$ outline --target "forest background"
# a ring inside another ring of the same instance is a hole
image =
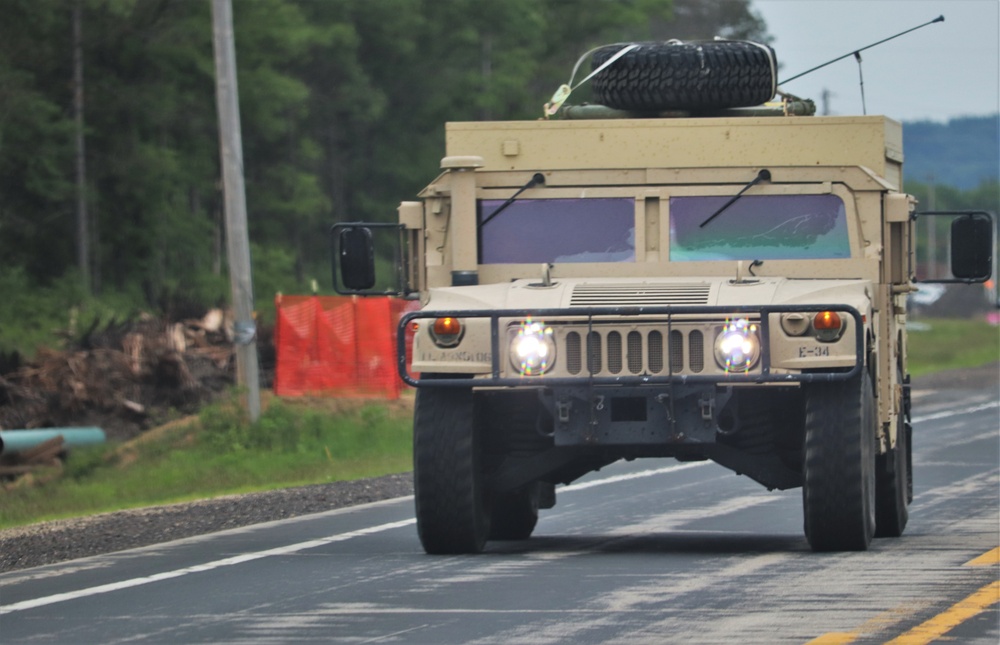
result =
[[[176,320],[228,301],[210,3],[191,0],[0,0],[0,352],[18,351],[28,356],[72,325],[145,311]],[[439,171],[445,121],[534,118],[583,53],[596,45],[634,40],[701,39],[719,36],[770,42],[767,27],[748,0],[502,0],[234,0],[234,18],[248,214],[257,309],[265,323],[272,318],[275,293],[309,293],[314,281],[330,292],[327,229],[338,220],[392,221],[398,203],[415,195]],[[904,124],[908,160],[923,158],[905,189],[939,208],[1000,208],[996,165],[997,117],[960,119],[948,124]],[[573,102],[588,99],[583,87]]]

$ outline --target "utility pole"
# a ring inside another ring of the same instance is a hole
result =
[[[928,235],[929,279],[937,279],[939,274],[937,260],[938,262],[937,237],[936,233],[937,227],[937,218],[933,217],[927,217],[928,225]],[[936,193],[935,178],[933,174],[928,174],[928,209],[932,211],[936,210]]]
[[[258,420],[260,413],[260,401],[256,329],[253,317],[253,295],[243,171],[243,159],[239,110],[231,0],[213,0],[212,5],[217,104],[219,119],[221,164],[223,169],[224,205],[231,291],[235,316],[234,327],[234,340],[236,351],[238,384],[246,388],[248,417],[252,423]]]
[[[72,15],[73,61],[73,106],[75,131],[76,209],[76,238],[77,260],[84,292],[89,295],[92,290],[90,263],[90,246],[86,192],[85,142],[84,135],[84,98],[82,42],[82,0],[76,0],[73,6]]]

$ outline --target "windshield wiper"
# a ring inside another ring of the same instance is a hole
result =
[[[540,184],[545,184],[545,178],[543,174],[539,173],[535,173],[529,181],[509,198],[484,220],[479,225],[480,229],[490,221],[496,217],[516,200],[518,196],[526,190]]]
[[[735,195],[732,197],[720,208],[699,225],[699,229],[705,226],[729,207],[748,190],[762,181],[771,181],[771,172],[766,169],[761,169],[756,177]]]

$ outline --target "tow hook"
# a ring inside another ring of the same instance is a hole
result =
[[[699,399],[699,404],[701,412],[701,418],[705,421],[713,421],[715,400],[713,396],[707,396]]]
[[[572,406],[572,402],[571,399],[561,399],[556,401],[557,414],[559,423],[568,423],[570,419],[570,410]]]
[[[656,396],[656,401],[662,405],[663,405],[667,416],[667,420],[673,423],[673,418],[671,412],[671,398],[669,394],[662,393]]]

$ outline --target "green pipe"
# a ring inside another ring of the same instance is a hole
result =
[[[104,443],[106,439],[104,431],[97,427],[76,427],[74,428],[56,428],[5,430],[0,431],[0,454],[22,452],[35,447],[58,436],[62,436],[65,448],[79,447]]]

